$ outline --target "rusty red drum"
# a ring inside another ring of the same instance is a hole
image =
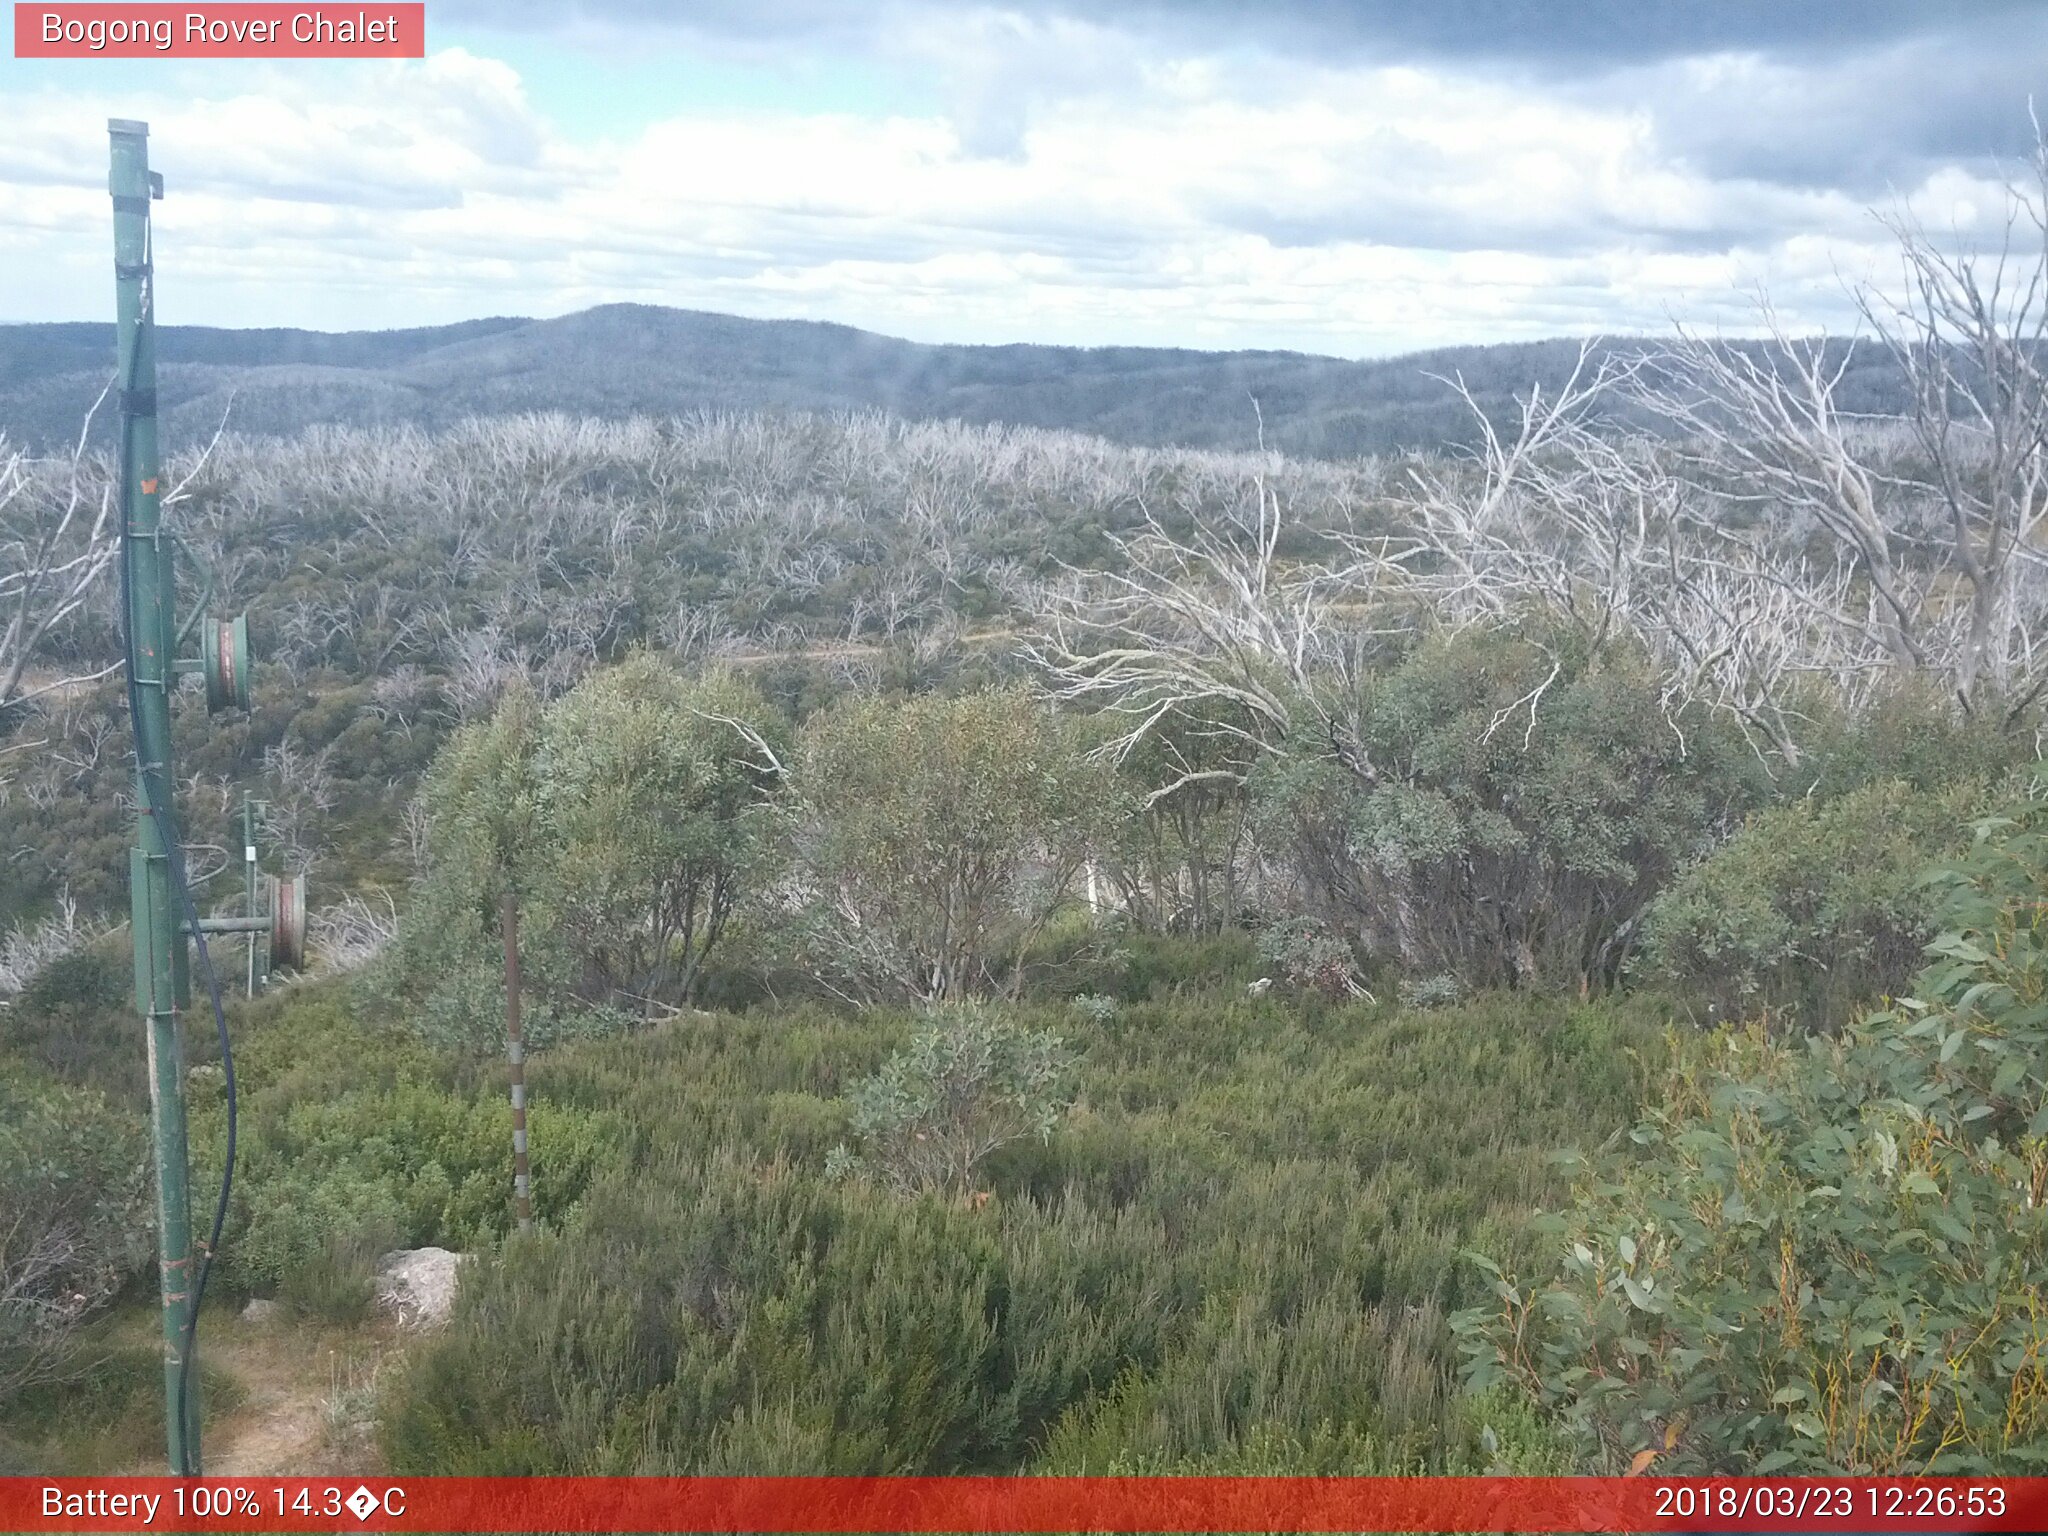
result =
[[[249,707],[250,653],[246,614],[229,619],[209,618],[203,629],[203,663],[209,711]]]
[[[269,882],[271,928],[271,968],[304,969],[306,953],[306,877],[302,872],[287,879],[272,878]]]

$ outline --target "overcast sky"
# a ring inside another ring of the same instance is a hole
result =
[[[1740,331],[1760,284],[1796,327],[1842,329],[1853,322],[1844,284],[1890,276],[1886,238],[1870,211],[1908,206],[1940,231],[1995,238],[2004,206],[1998,178],[2032,142],[2028,100],[2048,72],[2048,5],[2035,0],[1195,0],[981,6],[956,0],[430,0],[425,61],[296,63],[0,60],[0,320],[106,319],[112,308],[104,119],[145,117],[170,194],[157,213],[160,315],[167,322],[348,328],[430,324],[492,314],[555,315],[616,299],[840,322],[923,340],[1289,348],[1351,356],[1552,335],[1664,329],[1673,319]]]

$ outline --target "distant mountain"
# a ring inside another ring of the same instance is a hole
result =
[[[168,327],[159,330],[159,393],[168,445],[211,434],[232,396],[232,429],[249,434],[285,434],[314,423],[441,425],[471,415],[547,410],[608,417],[721,409],[821,412],[878,409],[906,417],[1075,429],[1132,444],[1240,448],[1256,445],[1262,413],[1267,444],[1304,456],[1340,457],[1468,440],[1472,422],[1438,376],[1462,374],[1491,414],[1532,383],[1558,381],[1578,349],[1571,340],[1450,349],[1367,363],[1277,351],[1208,352],[1166,348],[925,345],[822,322],[758,320],[641,305],[610,305],[551,320],[496,318],[425,329],[355,333]],[[113,367],[111,324],[0,325],[0,433],[46,450],[69,441]]]

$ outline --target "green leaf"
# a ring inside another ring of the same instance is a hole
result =
[[[1931,1225],[1952,1243],[1960,1247],[1968,1247],[1974,1240],[1970,1231],[1952,1216],[1944,1212],[1931,1213],[1928,1219]]]
[[[1628,1299],[1639,1310],[1652,1313],[1662,1313],[1665,1309],[1665,1305],[1661,1298],[1653,1296],[1647,1288],[1640,1284],[1632,1276],[1622,1275],[1621,1282]]]
[[[1929,952],[1947,956],[1975,965],[1986,963],[1991,957],[1986,951],[1960,934],[1951,932],[1940,935],[1927,946]]]

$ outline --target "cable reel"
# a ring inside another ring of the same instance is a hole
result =
[[[268,901],[270,960],[271,968],[303,969],[306,961],[307,920],[306,913],[307,877],[302,873],[287,878],[266,877]]]
[[[201,660],[209,712],[250,708],[251,657],[246,614],[227,619],[209,616],[200,628]]]

